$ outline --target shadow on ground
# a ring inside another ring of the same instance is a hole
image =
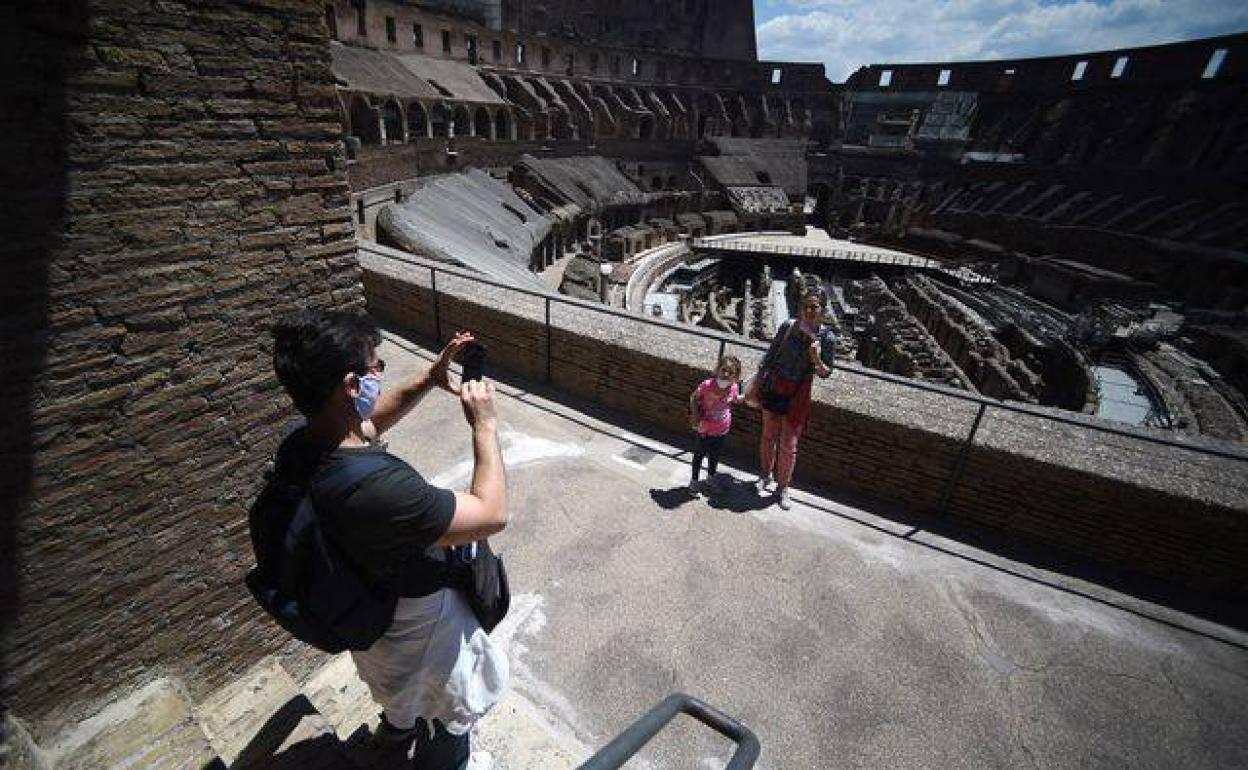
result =
[[[367,727],[361,725],[345,742],[339,739],[305,695],[298,695],[287,702],[272,715],[244,747],[230,767],[248,770],[387,770],[412,767],[404,745],[392,745],[384,748],[375,742]],[[226,767],[215,759],[202,770],[215,770]]]

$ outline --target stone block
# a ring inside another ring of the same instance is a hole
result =
[[[0,766],[9,770],[51,770],[51,765],[42,751],[36,746],[29,733],[20,722],[9,713],[5,713],[0,722]]]
[[[210,695],[196,707],[195,712],[205,734],[216,753],[229,765],[233,765],[249,744],[263,729],[268,721],[288,703],[297,699],[301,694],[298,686],[275,658],[266,658],[249,669],[243,676]]]
[[[217,757],[193,718],[187,697],[176,683],[167,679],[159,679],[143,687],[128,697],[111,704],[100,712],[70,728],[50,743],[48,753],[59,770],[96,770],[100,768],[127,767],[162,768],[205,767]]]
[[[335,656],[313,674],[303,687],[309,699],[334,728],[339,738],[346,740],[362,726],[371,731],[379,724],[380,707],[373,701],[367,686],[359,677],[350,655],[344,653]]]

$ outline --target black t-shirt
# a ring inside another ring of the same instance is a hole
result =
[[[430,485],[420,474],[399,458],[391,456],[389,467],[373,472],[356,488],[337,498],[313,493],[313,499],[325,517],[331,535],[343,549],[354,566],[370,581],[387,584],[401,595],[425,595],[440,587],[434,580],[444,567],[446,549],[434,547],[434,543],[448,530],[457,504],[453,492]],[[383,449],[371,448],[337,448],[325,458],[317,475],[335,472],[337,464],[351,462],[352,457],[364,453],[383,453]]]
[[[304,440],[303,429],[297,429],[289,435],[277,452],[277,471],[288,478],[311,478],[313,498],[328,534],[365,579],[406,596],[426,595],[441,587],[447,550],[433,545],[448,530],[456,505],[454,492],[432,486],[405,461],[391,455],[387,466],[368,475],[361,483],[335,496],[316,486],[316,480],[339,470],[354,457],[367,453],[384,453],[383,448],[339,448],[324,454]]]

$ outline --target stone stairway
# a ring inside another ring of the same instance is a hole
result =
[[[403,766],[402,757],[381,752],[369,741],[379,713],[348,654],[336,655],[298,683],[275,655],[259,661],[242,676],[196,703],[179,681],[171,678],[154,679],[44,743],[36,746],[18,720],[8,719],[6,751],[0,751],[0,766],[10,770],[102,770],[106,768],[177,770],[295,770],[363,770]],[[567,770],[582,762],[589,751],[556,731],[541,717],[540,710],[512,688],[474,731],[471,770],[516,770],[536,767]]]

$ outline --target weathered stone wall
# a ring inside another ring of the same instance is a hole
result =
[[[953,489],[948,512],[958,519],[1086,557],[1128,572],[1158,577],[1214,595],[1248,598],[1245,462],[1216,458],[991,408],[984,417],[960,483]],[[926,509],[937,508],[978,407],[973,403],[842,370],[816,386],[814,407],[797,466],[799,483],[819,488],[849,490]],[[557,302],[551,305],[551,385],[569,394],[675,432],[685,432],[687,393],[714,363],[719,342],[694,338],[674,329]],[[545,300],[482,285],[470,279],[439,275],[438,318],[444,335],[455,328],[472,328],[490,347],[492,362],[505,372],[540,380],[546,376]],[[381,247],[365,245],[359,254],[370,311],[400,329],[431,337],[436,329],[429,275],[422,262]],[[757,412],[740,408],[728,443],[731,450],[752,455],[760,429]],[[762,353],[742,346],[739,338],[724,335],[728,351],[741,357],[748,373],[756,367]]]
[[[907,276],[896,283],[898,296],[949,356],[970,379],[980,393],[996,398],[1034,402],[1043,385],[1039,377],[1029,370],[1024,363],[1011,357],[1007,348],[995,338],[981,319],[975,316],[963,305],[943,292],[925,276]]]
[[[163,671],[205,691],[235,676],[286,639],[256,608],[240,581],[252,558],[245,514],[290,408],[272,373],[268,327],[275,316],[298,305],[349,307],[362,305],[327,39],[320,4],[285,0],[199,2],[102,0],[90,3],[30,3],[16,11],[17,68],[5,77],[7,135],[19,141],[6,163],[5,210],[24,217],[3,261],[5,359],[4,400],[17,425],[4,431],[5,550],[0,559],[15,575],[17,618],[5,618],[4,701],[43,735],[114,689]]]

